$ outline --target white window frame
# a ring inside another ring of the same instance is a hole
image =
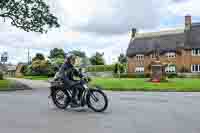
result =
[[[191,67],[191,71],[192,73],[199,72],[200,72],[200,64],[192,64]],[[197,68],[197,69],[196,70],[196,68]]]
[[[193,48],[191,52],[192,56],[200,56],[200,48]]]
[[[165,68],[165,72],[168,73],[176,73],[176,66],[168,66]]]
[[[137,54],[136,56],[136,60],[141,61],[139,60],[144,60],[144,55],[142,54]]]
[[[135,70],[135,72],[138,72],[143,73],[144,71],[144,67],[136,67]]]
[[[176,58],[176,52],[167,52],[166,55],[168,58]]]

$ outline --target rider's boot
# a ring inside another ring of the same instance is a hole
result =
[[[77,99],[76,98],[72,98],[72,103],[71,107],[74,108],[81,106],[80,105],[77,101]]]

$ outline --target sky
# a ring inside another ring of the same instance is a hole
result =
[[[96,51],[100,52],[104,52],[104,57],[107,64],[109,64],[116,61],[116,57],[121,53],[125,54],[130,40],[130,30],[134,27],[140,32],[155,31],[159,30],[184,26],[184,16],[188,14],[192,16],[192,22],[200,22],[200,7],[199,9],[200,1],[198,0],[45,0],[50,6],[51,12],[57,16],[61,27],[56,29],[50,29],[48,33],[44,34],[29,32],[28,33],[22,30],[16,28],[9,23],[8,19],[5,23],[1,17],[0,19],[0,54],[5,51],[8,52],[9,57],[8,62],[15,64],[19,62],[27,62],[27,53],[29,47],[31,58],[37,53],[43,53],[47,58],[50,50],[54,48],[63,48],[65,52],[73,50],[80,50],[85,51],[87,56],[92,56]]]

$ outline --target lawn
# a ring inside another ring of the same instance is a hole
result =
[[[109,78],[94,78],[91,83],[92,85],[96,85],[100,86],[106,90],[119,91],[164,91],[191,92],[200,92],[200,77],[199,79],[189,78],[175,78],[169,79],[169,81],[168,82],[160,83],[154,83],[148,82],[147,83],[148,79],[142,78],[125,79]],[[22,78],[33,80],[47,80],[50,79],[46,76],[26,76]]]
[[[9,80],[0,80],[0,91],[2,91],[12,89],[12,87],[13,83]]]
[[[194,79],[186,78],[184,79],[180,78],[170,79],[169,82],[161,83],[155,83],[147,82],[148,79],[139,78],[135,79],[122,79],[104,78],[95,78],[94,80],[93,78],[92,84],[95,85],[101,86],[103,88],[107,90],[120,91],[195,91],[200,91],[200,79]]]
[[[25,76],[22,78],[26,79],[35,80],[48,80],[50,78],[47,76]]]

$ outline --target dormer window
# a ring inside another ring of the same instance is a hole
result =
[[[174,52],[167,52],[166,55],[168,58],[175,58],[176,57],[176,53]]]
[[[195,48],[197,49],[192,49],[192,56],[200,56],[200,48]]]
[[[136,58],[138,61],[143,60],[144,60],[144,55],[142,54],[138,54],[137,53]]]

